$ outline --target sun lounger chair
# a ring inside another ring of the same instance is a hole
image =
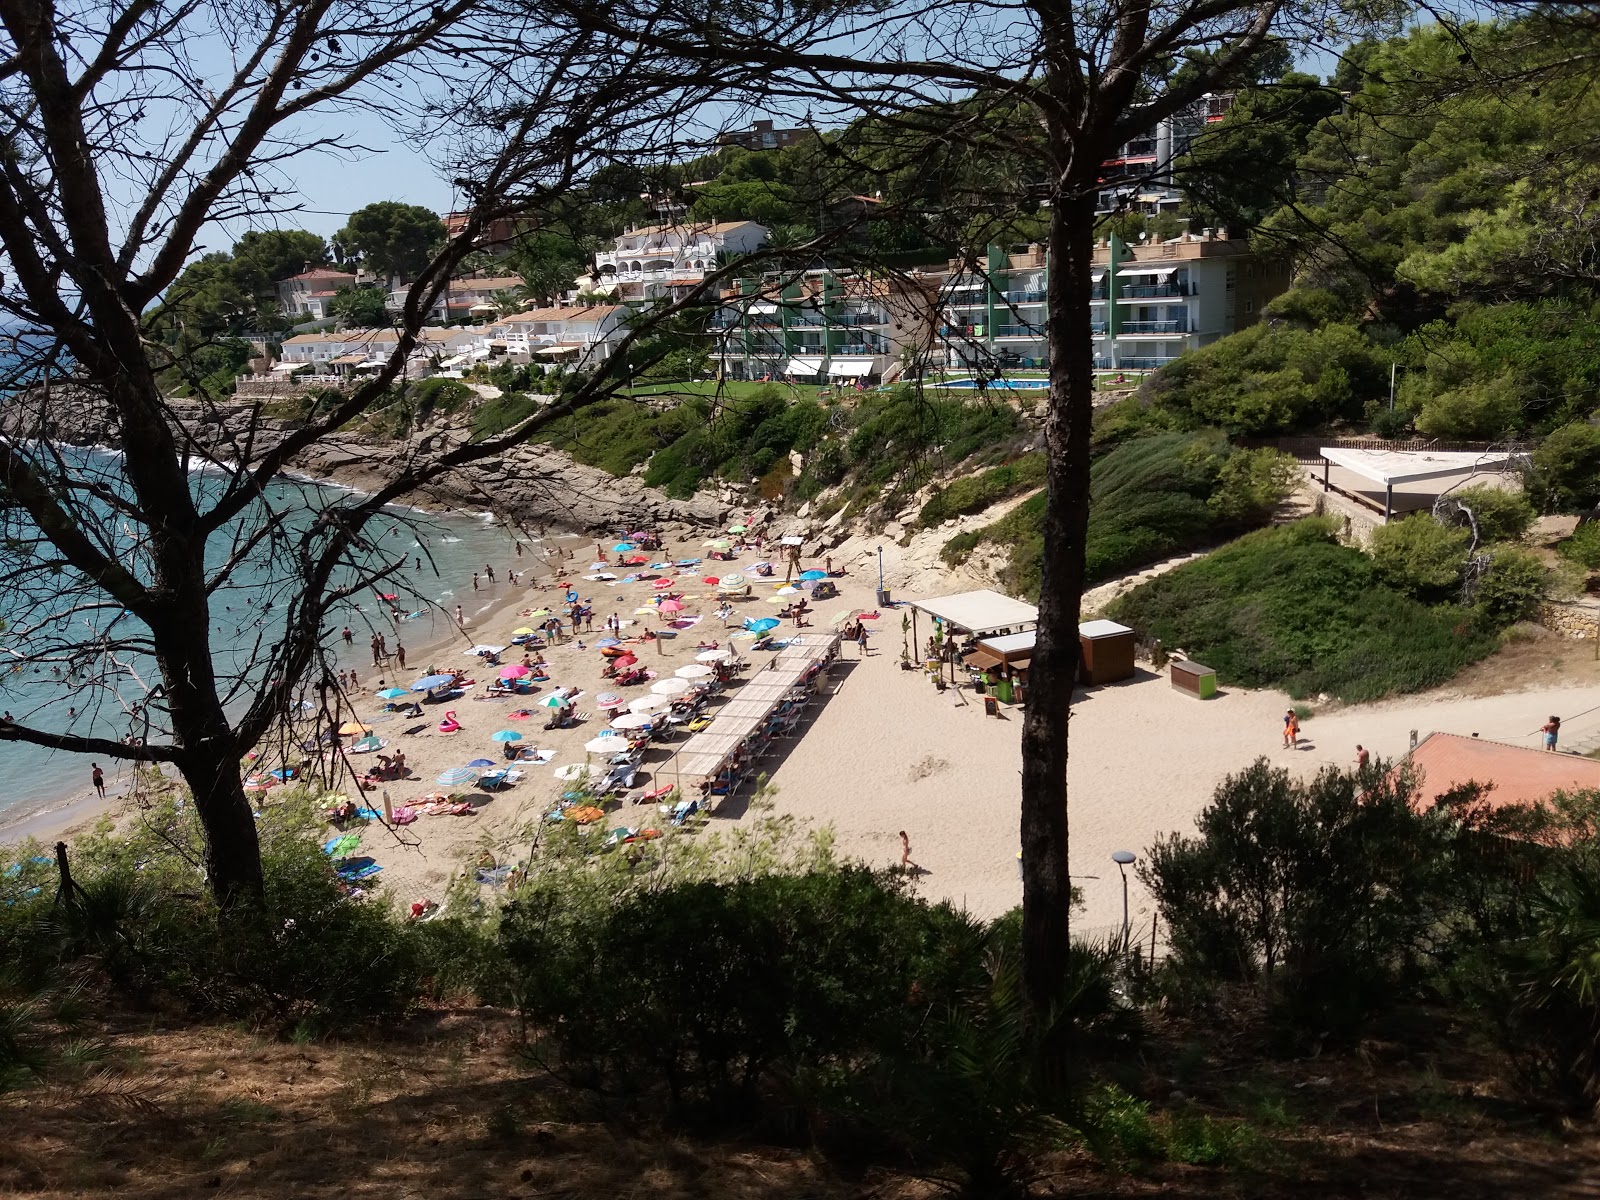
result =
[[[635,798],[635,803],[645,803],[662,800],[670,796],[676,789],[676,784],[667,784],[641,794]]]

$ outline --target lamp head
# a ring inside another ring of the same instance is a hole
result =
[[[1137,856],[1131,852],[1126,850],[1117,850],[1112,852],[1111,859],[1120,866],[1124,866],[1129,865],[1135,862]]]

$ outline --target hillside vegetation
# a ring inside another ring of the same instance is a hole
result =
[[[1251,534],[1203,558],[1145,583],[1111,605],[1108,614],[1216,669],[1222,682],[1251,687],[1281,687],[1297,698],[1326,693],[1347,701],[1365,701],[1440,685],[1468,664],[1488,655],[1497,644],[1492,623],[1455,604],[1427,605],[1390,586],[1376,563],[1361,551],[1336,543],[1330,522],[1315,518]]]
[[[1149,435],[1123,444],[1098,457],[1092,467],[1086,569],[1088,582],[1094,583],[1186,550],[1209,544],[1265,522],[1290,489],[1295,469],[1292,460],[1272,450],[1236,450],[1216,431]],[[953,566],[983,544],[1011,547],[1000,581],[1007,589],[1032,597],[1038,596],[1044,498],[1041,492],[989,526],[957,535],[944,545],[944,559]],[[1008,485],[1018,477],[1018,467],[997,468],[976,477],[978,481],[1009,470]],[[930,506],[962,485],[960,481],[928,502]]]

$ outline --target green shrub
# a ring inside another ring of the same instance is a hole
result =
[[[419,424],[425,424],[434,413],[451,414],[468,407],[477,397],[477,393],[460,380],[432,377],[420,381],[408,387],[406,397],[413,406]]]
[[[1091,497],[1086,554],[1086,580],[1093,583],[1264,522],[1289,491],[1297,468],[1291,459],[1275,450],[1233,450],[1216,431],[1153,434],[1125,441],[1096,459],[1091,469]],[[959,562],[982,542],[1011,547],[1008,564],[1001,570],[1001,583],[1015,593],[1038,595],[1045,497],[1041,492],[986,528],[957,536],[942,549],[947,562]]]
[[[1470,530],[1443,525],[1428,514],[1420,513],[1379,526],[1373,533],[1371,553],[1379,577],[1390,586],[1408,595],[1425,600],[1444,600],[1459,588],[1471,538]]]
[[[945,487],[938,488],[924,505],[919,515],[919,523],[924,527],[933,527],[950,518],[979,512],[1002,500],[1043,483],[1046,461],[1043,452],[1034,452],[1020,458],[1013,463],[958,478]]]
[[[1575,422],[1553,431],[1532,453],[1528,495],[1543,512],[1578,512],[1600,506],[1600,426],[1585,422]]]
[[[545,1061],[572,1079],[627,1088],[663,1087],[676,1102],[724,1118],[745,1113],[774,1081],[851,1062],[859,1054],[904,1045],[930,1008],[972,982],[980,939],[974,927],[954,910],[917,901],[896,881],[861,868],[688,883],[615,896],[593,911],[572,906],[563,890],[530,883],[505,915],[500,936],[522,1012],[547,1034]]]
[[[1523,423],[1523,395],[1521,386],[1513,375],[1508,372],[1491,378],[1470,380],[1459,387],[1441,391],[1424,399],[1415,421],[1418,430],[1436,437],[1470,439],[1492,439],[1502,437],[1519,429]]]
[[[1491,550],[1488,568],[1476,581],[1472,597],[1474,606],[1498,629],[1534,617],[1545,594],[1547,574],[1543,562],[1532,552],[1511,547],[1498,547]]]
[[[1355,774],[1328,767],[1307,782],[1261,760],[1223,781],[1196,821],[1197,836],[1169,835],[1149,848],[1139,870],[1168,927],[1175,968],[1258,987],[1294,1034],[1348,1033],[1420,982],[1417,959],[1436,926],[1433,904],[1453,823],[1445,812],[1419,813],[1412,805],[1415,789],[1410,778],[1379,769]]]
[[[480,441],[492,438],[514,427],[534,414],[541,406],[540,402],[525,394],[514,392],[505,392],[500,396],[484,403],[473,413],[472,440]]]
[[[1477,524],[1480,545],[1520,541],[1536,518],[1536,513],[1523,492],[1481,484],[1462,488],[1450,493],[1448,497],[1470,509]]]
[[[1600,569],[1600,522],[1591,521],[1579,525],[1571,536],[1560,543],[1556,548],[1559,555],[1590,570]]]
[[[1112,605],[1108,614],[1171,647],[1179,647],[1218,670],[1221,680],[1253,687],[1282,687],[1297,698],[1326,692],[1354,702],[1435,686],[1494,649],[1494,637],[1473,628],[1461,609],[1449,606],[1430,608],[1393,590],[1381,580],[1370,557],[1337,543],[1328,520],[1308,519],[1291,525],[1259,531],[1142,585]]]

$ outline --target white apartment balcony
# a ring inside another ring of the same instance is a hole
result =
[[[646,260],[714,260],[719,252],[717,244],[710,241],[698,241],[687,243],[667,239],[651,241],[634,247],[620,246],[615,249],[596,252],[596,266],[618,266],[632,262]]]
[[[1144,338],[1149,337],[1170,339],[1175,336],[1184,337],[1196,332],[1190,322],[1185,319],[1169,319],[1165,320],[1133,321],[1123,321],[1118,336],[1132,338]]]
[[[1037,340],[1043,338],[1045,331],[1042,325],[1020,324],[998,324],[993,327],[992,334],[995,341],[1029,340]]]

